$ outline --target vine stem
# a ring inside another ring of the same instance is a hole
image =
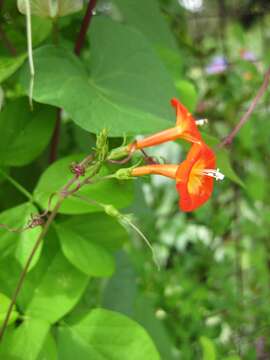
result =
[[[74,51],[74,53],[78,56],[79,56],[83,47],[85,40],[86,34],[90,24],[93,15],[93,11],[96,5],[97,1],[98,0],[89,0],[84,17],[82,21],[79,33],[77,38],[75,42]],[[61,109],[58,109],[57,112],[56,122],[54,132],[52,137],[50,150],[49,161],[50,164],[54,162],[57,158],[58,145],[59,145],[61,129]]]
[[[235,127],[221,142],[218,146],[218,148],[221,148],[227,145],[231,145],[233,141],[233,140],[238,133],[242,127],[249,119],[262,96],[264,95],[269,85],[270,79],[270,67],[269,67],[265,74],[263,82],[257,93],[253,99],[248,109],[240,119],[236,126]]]
[[[68,190],[74,183],[78,180],[79,176],[75,175],[67,182],[59,192],[59,199],[54,207],[47,220],[30,253],[25,264],[24,268],[20,274],[19,279],[17,285],[13,294],[2,326],[0,330],[0,343],[3,338],[6,329],[14,306],[16,304],[17,298],[22,287],[28,271],[34,256],[40,245],[43,239],[47,233],[51,224],[55,218],[61,205],[65,198],[69,195]],[[81,161],[79,165],[83,167],[87,167],[89,163],[93,160],[93,156],[89,154],[86,158]],[[93,176],[97,175],[95,171],[92,175]]]
[[[16,56],[17,55],[17,51],[16,49],[11,42],[7,36],[4,30],[4,28],[3,30],[0,24],[0,40],[1,38],[4,45],[8,50],[12,56]],[[0,12],[2,9],[4,4],[4,0],[0,0]]]
[[[91,21],[93,15],[93,11],[96,5],[97,1],[98,0],[89,0],[87,7],[81,26],[77,39],[75,43],[74,52],[78,57],[80,55],[85,39],[87,31]]]
[[[59,108],[57,108],[56,120],[52,138],[51,143],[49,158],[49,164],[53,163],[57,158],[58,145],[59,143],[61,128],[61,109]]]
[[[14,292],[7,312],[2,326],[0,332],[0,342],[1,342],[7,326],[19,293],[26,277],[26,275],[31,264],[32,260],[42,241],[47,232],[59,209],[65,197],[61,197],[63,198],[59,199],[53,210],[48,218],[48,219],[44,226],[42,231],[36,241],[33,247],[25,265],[20,275],[16,288]]]
[[[16,49],[11,42],[7,36],[4,30],[0,24],[0,38],[2,41],[4,45],[9,52],[12,56],[16,56],[17,55],[17,51]]]

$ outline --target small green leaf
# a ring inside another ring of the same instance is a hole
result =
[[[53,22],[49,19],[42,18],[34,16],[31,17],[32,31],[32,39],[33,47],[34,47],[40,44],[47,38],[48,38],[51,33],[53,25]]]
[[[17,71],[22,65],[27,56],[27,54],[25,53],[15,57],[5,57],[1,56],[0,59],[0,83],[1,83],[7,79]]]
[[[130,134],[147,133],[160,130],[169,126],[174,117],[169,101],[176,93],[173,83],[167,71],[144,37],[138,32],[123,25],[104,18],[93,19],[90,33],[91,49],[90,76],[79,60],[70,52],[63,48],[48,46],[41,47],[34,52],[34,58],[36,70],[35,83],[33,97],[36,101],[58,106],[67,111],[75,123],[84,129],[94,133],[99,133],[102,129],[107,128],[110,136],[121,136],[125,133]],[[22,74],[22,83],[26,90],[29,83],[28,67],[24,67]]]
[[[114,251],[122,247],[123,243],[128,239],[128,235],[125,229],[113,218],[103,213],[92,213],[87,215],[74,216],[65,221],[61,222],[60,224],[73,232],[75,232],[82,237],[88,238],[91,237],[91,241],[95,241],[110,252]]]
[[[194,111],[196,106],[197,100],[197,92],[194,85],[190,82],[185,80],[178,80],[174,83],[178,91],[180,101],[188,108],[190,112]]]
[[[140,360],[143,358],[149,360],[159,360],[160,357],[150,337],[142,327],[134,321],[118,313],[102,309],[97,309],[92,311],[78,322],[70,326],[63,326],[58,329],[58,337],[59,360],[70,360],[78,357],[82,360],[94,359],[97,360],[105,360],[109,359],[116,360],[121,360],[125,359],[132,360]]]
[[[79,234],[70,227],[68,227],[64,224],[56,227],[60,240],[63,252],[67,259],[77,268],[87,275],[92,276],[96,276],[100,277],[105,276],[110,276],[114,271],[115,265],[113,256],[102,246],[98,244],[99,239],[91,231],[87,236],[83,236]]]
[[[37,227],[32,229],[28,229],[22,232],[13,232],[8,230],[4,228],[0,228],[1,241],[0,242],[0,259],[5,257],[9,255],[9,254],[13,254],[23,268],[31,251],[41,231],[41,227]],[[39,212],[36,207],[30,203],[25,203],[23,204],[5,211],[0,214],[0,223],[8,226],[11,230],[16,229],[20,229],[26,226],[31,217],[31,214],[35,214]],[[35,266],[40,256],[42,246],[40,246],[33,259],[30,266],[30,270]]]
[[[201,336],[200,339],[200,343],[202,348],[203,356],[202,360],[216,360],[216,351],[215,346],[212,340],[204,336]]]
[[[45,321],[40,319],[28,318],[18,327],[14,329],[10,329],[5,335],[3,344],[1,344],[0,351],[0,355],[1,359],[18,360],[32,360],[37,359],[37,357],[42,348],[44,342],[48,333],[50,327],[49,323]]]
[[[55,121],[55,109],[35,104],[34,111],[30,111],[28,100],[25,98],[20,98],[7,104],[0,113],[0,131],[1,135],[0,150],[0,166],[20,166],[25,165],[33,161],[47,145],[51,137]]]
[[[75,161],[80,161],[86,156],[82,154],[80,155],[76,155],[70,156],[59,160],[52,164],[42,175],[34,192],[34,198],[43,208],[47,208],[48,204],[48,200],[52,193],[54,193],[61,189],[66,182],[72,177],[72,175],[69,169],[70,164]],[[133,195],[133,187],[131,182],[123,181],[122,182],[114,180],[108,180],[93,184],[87,185],[79,191],[79,194],[90,197],[96,201],[100,202],[113,204],[115,207],[120,208],[126,207],[132,201]],[[65,200],[59,211],[60,213],[69,214],[79,214],[100,211],[103,209],[97,206],[89,204],[77,198],[72,197]],[[54,205],[57,197],[52,200],[52,206]]]
[[[7,311],[11,301],[8,297],[1,293],[0,294],[0,324],[2,324],[5,318],[6,314]],[[14,308],[11,313],[10,318],[8,323],[9,325],[15,322],[17,319],[19,315],[17,311]]]
[[[229,157],[229,153],[227,150],[223,149],[219,150],[216,154],[217,156],[217,165],[224,174],[227,177],[234,182],[243,187],[245,187],[245,185],[238,175],[236,173],[232,167],[231,164]]]
[[[59,251],[51,253],[49,251],[42,256],[36,268],[28,274],[25,284],[28,299],[25,312],[27,316],[46,320],[52,323],[57,321],[73,308],[85,289],[88,282],[88,277],[83,274],[71,265]]]

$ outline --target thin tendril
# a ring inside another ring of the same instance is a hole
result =
[[[153,260],[159,271],[161,267],[158,260],[156,257],[154,249],[150,242],[142,232],[127,216],[120,213],[119,212],[118,220],[123,226],[128,225],[139,234],[151,251]],[[77,194],[73,194],[73,196],[78,198],[88,203],[96,205],[104,209],[107,205],[100,203],[93,199],[91,199],[82,195]]]
[[[33,57],[32,44],[32,38],[31,17],[31,11],[30,0],[23,0],[25,1],[26,11],[26,18],[27,38],[28,58],[29,64],[29,68],[31,77],[29,87],[29,100],[31,109],[33,109],[33,98],[34,78],[35,73]]]
[[[128,217],[124,216],[120,219],[124,222],[125,222],[136,231],[139,235],[145,242],[147,246],[148,246],[151,251],[153,260],[159,271],[160,271],[160,267],[161,268],[158,260],[155,254],[154,248],[153,247],[150,242],[142,232]]]

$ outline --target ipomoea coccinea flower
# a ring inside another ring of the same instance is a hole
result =
[[[176,125],[173,127],[160,132],[154,134],[141,140],[137,140],[136,142],[129,145],[130,150],[132,151],[161,144],[168,141],[172,141],[181,138],[193,143],[200,143],[202,140],[201,136],[197,128],[196,122],[188,110],[174,97],[171,101],[172,106],[176,108]]]
[[[212,195],[214,178],[217,180],[221,180],[225,177],[216,167],[216,158],[214,153],[208,146],[203,143],[199,144],[196,143],[192,145],[186,159],[180,165],[164,164],[165,165],[158,164],[148,165],[140,167],[134,168],[131,173],[132,176],[140,176],[150,174],[156,174],[165,176],[176,180],[176,187],[179,194],[180,195],[179,206],[181,210],[187,212],[195,210],[206,202],[210,197]]]

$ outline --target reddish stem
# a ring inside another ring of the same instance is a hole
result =
[[[9,51],[11,55],[15,56],[17,55],[17,51],[16,49],[10,41],[5,32],[0,25],[0,38],[2,41],[4,45]],[[0,11],[1,11],[4,4],[4,0],[0,0]]]
[[[58,148],[60,136],[61,128],[61,110],[59,107],[57,110],[56,121],[54,130],[51,142],[50,153],[49,158],[49,162],[50,164],[54,162],[57,158]]]
[[[74,53],[78,56],[79,56],[83,46],[88,28],[90,24],[93,15],[93,11],[96,5],[97,1],[98,0],[89,0],[87,7],[86,12],[83,19],[81,26],[80,31],[77,38],[74,49]]]
[[[245,123],[248,121],[259,101],[266,91],[268,87],[270,80],[270,66],[269,68],[265,74],[263,82],[256,95],[253,99],[248,109],[240,119],[238,123],[228,136],[224,137],[226,138],[217,146],[220,148],[224,147],[226,145],[230,145],[237,134]]]

